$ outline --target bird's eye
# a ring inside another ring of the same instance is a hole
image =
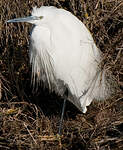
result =
[[[42,19],[43,17],[44,16],[39,16],[39,19]]]

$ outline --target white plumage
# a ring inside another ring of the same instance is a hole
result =
[[[30,46],[30,62],[32,65],[32,75],[33,83],[43,80],[45,85],[49,87],[49,90],[54,90],[62,96],[64,95],[65,90],[66,86],[69,89],[68,98],[79,110],[85,113],[87,109],[86,106],[90,105],[91,101],[95,99],[99,100],[107,98],[110,92],[109,89],[109,84],[107,87],[107,82],[105,76],[105,71],[100,69],[101,55],[100,51],[96,46],[92,37],[90,33],[83,23],[76,17],[69,12],[63,9],[59,9],[55,7],[42,6],[41,8],[34,7],[32,13],[31,17],[10,20],[7,22],[28,22],[34,24],[33,29],[31,33]]]

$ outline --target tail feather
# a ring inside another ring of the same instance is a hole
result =
[[[85,107],[89,106],[94,99],[99,101],[100,100],[105,100],[109,98],[115,91],[115,89],[116,85],[112,86],[111,82],[115,82],[114,81],[110,76],[109,73],[108,73],[104,70],[99,72],[98,72],[96,76],[95,75],[94,79],[89,87],[89,88],[86,93],[85,95],[80,97],[80,102],[82,110],[82,111],[84,114],[87,110],[87,108]]]

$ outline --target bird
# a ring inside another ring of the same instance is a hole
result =
[[[87,109],[87,106],[89,106],[93,100],[104,100],[110,96],[110,85],[106,78],[106,73],[105,69],[102,69],[100,65],[102,58],[102,52],[97,47],[89,30],[77,17],[70,12],[66,10],[61,8],[57,8],[54,6],[41,6],[40,8],[34,7],[30,16],[23,18],[18,18],[12,19],[7,21],[7,23],[16,22],[25,22],[33,24],[33,26],[30,37],[30,49],[29,53],[30,59],[30,63],[32,67],[32,82],[34,86],[39,83],[43,82],[46,87],[51,91],[55,91],[59,95],[64,98],[64,102],[61,120],[61,124],[62,122],[66,100],[68,100],[76,106],[81,112],[86,113]]]

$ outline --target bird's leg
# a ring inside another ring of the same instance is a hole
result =
[[[60,121],[58,134],[61,136],[62,132],[62,126],[64,114],[66,102],[66,100],[65,98],[63,104],[62,108],[62,112]]]
[[[66,90],[64,94],[65,96],[63,97],[65,97],[62,108],[62,112],[60,121],[58,135],[60,135],[61,137],[62,133],[62,127],[64,114],[65,110],[66,102],[66,98],[68,95],[68,89],[66,87]]]

